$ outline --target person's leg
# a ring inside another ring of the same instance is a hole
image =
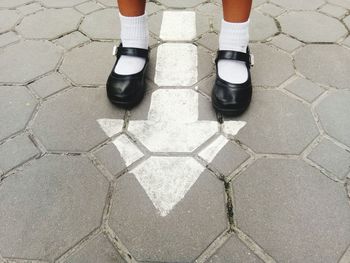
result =
[[[145,11],[146,0],[117,0],[119,9],[119,16],[121,24],[121,31],[120,35],[121,41],[124,47],[130,47],[146,49],[148,48],[149,40],[149,36],[147,19],[147,15]],[[143,58],[131,56],[124,56],[123,54],[120,58],[114,70],[116,74],[126,75],[130,75],[139,72],[143,69],[145,63],[145,59]]]
[[[252,0],[222,0],[224,18],[221,22],[221,29],[219,39],[219,50],[231,50],[245,52],[249,41],[249,18],[252,4]],[[226,60],[220,60],[218,63],[218,73],[221,78],[231,83],[242,83],[246,81],[248,77],[247,69],[244,62],[240,61]]]

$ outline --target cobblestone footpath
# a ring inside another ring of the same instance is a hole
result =
[[[148,3],[151,55],[147,83],[147,95],[141,105],[131,111],[120,110],[109,103],[105,94],[105,82],[115,60],[111,50],[118,41],[120,27],[115,0],[0,0],[0,263],[57,262],[85,263],[136,262],[201,262],[212,263],[237,262],[350,263],[350,0],[254,0],[250,26],[250,47],[255,59],[252,75],[254,91],[251,107],[243,116],[219,123],[211,107],[210,93],[215,75],[214,61],[222,12],[220,0],[156,0]]]

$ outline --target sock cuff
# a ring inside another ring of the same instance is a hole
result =
[[[121,31],[120,36],[124,47],[131,47],[142,48],[147,49],[148,47],[149,36],[148,27],[148,17],[146,11],[143,15],[137,16],[123,16],[119,11],[119,15],[121,26]]]
[[[245,30],[249,29],[250,19],[249,17],[248,20],[243,22],[229,22],[222,19],[221,24],[221,29],[224,30],[230,30],[230,31],[234,30],[236,31]]]

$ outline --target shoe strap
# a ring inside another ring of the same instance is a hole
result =
[[[234,60],[242,61],[247,63],[248,65],[252,65],[251,56],[249,51],[249,47],[247,47],[247,53],[237,51],[227,50],[219,50],[217,51],[217,55],[216,62],[221,59]]]
[[[123,47],[122,44],[120,44],[115,55],[117,55],[117,57],[120,57],[122,55],[132,56],[146,58],[144,59],[148,59],[148,53],[149,53],[148,49],[144,49],[131,47]]]

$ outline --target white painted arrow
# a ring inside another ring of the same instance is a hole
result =
[[[219,132],[219,124],[215,121],[198,121],[198,93],[191,89],[168,89],[162,88],[152,93],[150,107],[147,120],[129,121],[128,131],[151,152],[174,153],[191,153],[210,138]],[[161,216],[166,216],[185,196],[205,169],[205,167],[198,163],[194,158],[187,156],[151,156],[130,171],[137,179]],[[164,43],[158,47],[157,54],[155,81],[159,86],[171,86],[176,87],[191,86],[197,82],[198,75],[197,68],[197,49],[193,44],[185,43]],[[195,12],[189,11],[164,11],[160,36],[165,40],[190,41],[196,35]],[[131,164],[143,156],[141,152],[124,134],[113,141],[125,162],[127,166]],[[200,157],[210,163],[229,140],[225,136],[221,135],[199,153]],[[122,130],[123,120],[102,119],[97,121],[108,136],[112,136]],[[247,123],[239,121],[224,122],[223,131],[227,136],[234,136]]]

